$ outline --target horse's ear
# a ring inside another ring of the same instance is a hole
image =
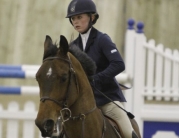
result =
[[[61,52],[65,54],[66,55],[69,49],[69,47],[67,39],[64,37],[66,36],[60,35],[60,47],[59,47]]]
[[[44,44],[44,53],[51,45],[52,47],[52,40],[50,36],[46,35],[46,38]]]

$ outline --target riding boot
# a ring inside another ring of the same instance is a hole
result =
[[[137,135],[133,130],[132,133],[132,138],[139,138]]]

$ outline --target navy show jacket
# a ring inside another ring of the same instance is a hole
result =
[[[125,65],[121,56],[117,49],[115,44],[111,41],[110,37],[106,34],[104,34],[93,27],[92,27],[84,52],[95,61],[97,68],[96,73],[93,77],[94,79],[95,87],[102,92],[107,96],[114,101],[126,102],[126,100],[122,92],[116,79],[115,78],[116,75],[120,73],[125,70]],[[97,106],[101,106],[110,102],[110,101],[97,91],[93,88],[95,98]],[[79,35],[76,40],[73,41],[75,45],[79,47],[82,51],[83,49],[81,37],[80,35]]]

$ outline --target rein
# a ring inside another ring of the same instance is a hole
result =
[[[49,100],[54,102],[58,105],[62,107],[62,110],[60,112],[61,116],[60,119],[62,123],[62,127],[64,124],[64,123],[70,120],[81,120],[82,122],[82,132],[81,137],[84,138],[84,128],[85,120],[86,116],[96,110],[97,108],[96,106],[90,110],[85,113],[82,113],[76,116],[71,117],[71,111],[68,107],[67,101],[69,93],[69,89],[71,84],[72,74],[73,76],[74,74],[77,88],[78,92],[79,90],[78,85],[76,77],[75,72],[72,66],[72,64],[69,56],[69,59],[65,59],[60,57],[49,57],[45,59],[44,58],[43,63],[48,60],[52,60],[57,59],[62,60],[68,63],[69,65],[70,70],[69,73],[70,73],[69,77],[69,81],[66,94],[65,98],[63,100],[59,101],[53,98],[46,96],[40,98],[41,103],[42,102],[46,102],[44,101]],[[65,118],[64,114],[67,115],[69,116]],[[64,131],[65,132],[64,128],[62,131]],[[64,134],[68,135],[66,133]],[[101,137],[103,138],[103,136]]]

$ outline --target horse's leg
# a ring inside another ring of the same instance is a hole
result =
[[[135,119],[130,119],[130,121],[134,130],[139,138],[141,138],[141,136],[140,132],[139,127]]]

